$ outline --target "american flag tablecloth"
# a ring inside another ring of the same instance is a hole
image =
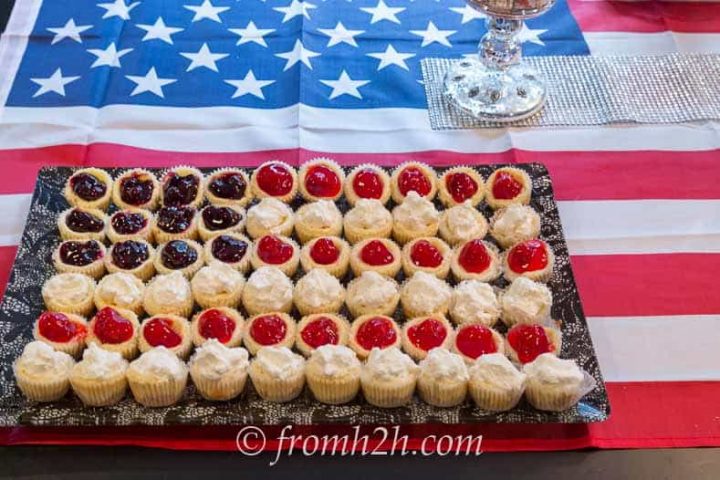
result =
[[[717,288],[720,254],[720,122],[580,128],[494,129],[471,131],[432,131],[429,126],[419,63],[426,56],[457,56],[473,53],[484,29],[481,16],[459,0],[142,0],[18,0],[0,47],[0,168],[0,282],[4,286],[14,257],[36,172],[41,165],[164,166],[180,163],[203,165],[251,165],[276,157],[296,164],[321,153],[348,165],[369,161],[392,165],[413,157],[436,165],[535,161],[545,163],[552,174],[581,295],[614,409],[610,422],[588,426],[480,426],[473,429],[486,435],[485,449],[548,449],[590,447],[644,447],[720,445],[720,295]],[[547,15],[529,22],[522,33],[527,55],[598,55],[720,51],[720,3],[623,2],[563,0]],[[234,432],[227,429],[192,430],[123,429],[118,431],[17,429],[0,432],[3,443],[124,443],[183,448],[234,448]],[[414,427],[407,431],[418,438],[430,428]]]

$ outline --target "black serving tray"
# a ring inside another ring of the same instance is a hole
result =
[[[541,238],[550,244],[555,254],[554,275],[549,283],[554,299],[551,315],[560,322],[563,335],[562,357],[573,359],[596,379],[597,385],[576,407],[561,413],[540,412],[523,400],[514,410],[502,413],[492,413],[480,410],[469,401],[457,407],[439,408],[426,404],[417,398],[404,408],[384,409],[368,405],[361,396],[348,405],[334,406],[320,404],[306,391],[297,399],[285,405],[263,401],[254,391],[250,381],[243,395],[233,401],[216,403],[202,399],[189,381],[186,397],[175,406],[163,408],[146,408],[134,402],[130,395],[115,406],[99,408],[86,407],[71,393],[58,402],[39,404],[26,401],[15,384],[12,365],[32,336],[33,321],[44,310],[41,288],[45,280],[55,273],[50,255],[60,241],[56,221],[58,214],[69,207],[62,194],[65,181],[77,169],[66,167],[45,167],[39,173],[26,225],[0,311],[0,426],[28,425],[43,426],[213,425],[344,424],[412,424],[435,423],[459,424],[487,422],[496,423],[590,423],[607,419],[610,411],[607,394],[582,308],[574,278],[549,175],[545,167],[539,164],[515,165],[529,173],[533,183],[532,207],[541,214],[542,222]],[[500,165],[473,167],[485,178]],[[488,219],[493,212],[483,203],[479,207]],[[337,202],[343,212],[350,208],[344,198]],[[508,283],[500,278],[494,285],[503,287]],[[115,177],[122,169],[108,169]],[[404,321],[400,310],[396,316],[399,322]],[[303,200],[297,199],[292,206],[296,208]],[[499,322],[498,329],[504,333],[504,328]]]

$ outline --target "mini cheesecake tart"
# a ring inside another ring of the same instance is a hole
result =
[[[144,281],[149,280],[155,273],[154,261],[155,257],[155,252],[153,248],[147,241],[137,239],[135,240],[128,240],[116,243],[111,246],[105,258],[105,267],[109,273],[122,272],[132,274]]]
[[[42,289],[42,296],[47,309],[53,311],[76,314],[86,317],[93,311],[93,297],[96,284],[92,278],[86,275],[78,273],[60,273],[53,276],[44,283]]]
[[[469,363],[473,362],[482,355],[496,353],[505,354],[505,346],[503,338],[496,330],[481,324],[466,324],[459,327],[455,334],[453,342],[453,351],[459,354]]]
[[[409,192],[416,192],[419,196],[430,200],[434,199],[437,192],[437,176],[435,171],[426,164],[418,162],[406,162],[397,167],[393,172],[391,178],[391,192],[393,200],[398,204],[403,202],[407,196]]]
[[[153,348],[161,346],[176,354],[179,358],[183,359],[187,358],[193,345],[191,335],[190,325],[187,319],[176,315],[163,314],[147,318],[142,323],[138,340],[138,346],[141,354]]]
[[[327,313],[317,313],[304,316],[298,324],[295,346],[304,356],[309,357],[315,349],[325,345],[346,345],[348,341],[350,330],[350,324],[345,318],[339,315]]]
[[[436,235],[439,227],[440,215],[431,201],[426,198],[420,196],[415,192],[411,190],[406,197],[403,203],[395,207],[392,212],[393,220],[393,227],[392,231],[393,237],[399,244],[404,244],[416,238],[423,237],[431,237]]]
[[[393,219],[392,215],[379,200],[369,199],[359,199],[355,204],[354,208],[347,212],[344,219],[344,224],[345,238],[352,244],[356,243],[367,238],[388,238],[391,236],[393,227]]]
[[[251,178],[251,189],[254,196],[260,199],[270,197],[275,198],[287,204],[294,199],[298,190],[298,180],[296,170],[286,163],[276,160],[272,160],[262,164],[253,171]]]
[[[46,311],[39,316],[34,325],[33,330],[33,335],[35,339],[46,343],[54,349],[68,354],[77,358],[85,347],[88,326],[86,320],[77,314]]]
[[[531,362],[544,353],[559,354],[562,346],[562,334],[558,329],[542,325],[532,324],[517,324],[511,328],[507,333],[506,340],[508,354],[513,361],[517,363],[524,364]]]
[[[447,209],[442,213],[438,229],[440,236],[450,244],[454,246],[475,238],[484,238],[488,230],[488,223],[484,216],[475,208],[469,203],[464,203]]]
[[[145,285],[139,278],[131,274],[122,272],[118,272],[107,275],[100,280],[95,290],[94,297],[95,306],[99,310],[106,306],[116,307],[130,310],[139,315],[143,312],[142,302],[145,290]]]
[[[276,235],[265,235],[254,242],[250,261],[253,268],[258,269],[264,266],[271,266],[277,268],[288,276],[293,276],[297,270],[299,264],[300,252],[299,246],[290,238]]]
[[[360,316],[352,322],[348,347],[353,349],[360,359],[365,359],[370,355],[370,351],[374,348],[384,349],[395,347],[400,347],[402,336],[400,329],[397,324],[391,317],[382,315],[372,314]]]
[[[517,244],[510,248],[503,257],[503,266],[505,279],[512,281],[518,277],[522,276],[534,281],[541,282],[547,282],[551,277],[553,272],[554,258],[554,253],[547,243],[538,239],[531,239]]]
[[[345,196],[351,206],[355,206],[360,199],[376,200],[380,201],[383,205],[387,203],[391,195],[391,184],[390,177],[385,170],[376,165],[367,164],[363,164],[354,168],[347,177],[344,188]]]
[[[486,203],[494,210],[506,207],[511,204],[517,204],[526,205],[530,202],[532,191],[532,182],[528,174],[524,171],[520,169],[512,167],[505,167],[495,170],[489,177],[486,184]]]
[[[348,309],[353,317],[357,317],[368,314],[393,315],[398,305],[400,298],[399,288],[398,284],[394,279],[380,274],[374,271],[366,271],[361,275],[352,280],[348,285],[347,289],[346,302]]]
[[[112,197],[113,201],[120,209],[135,208],[139,208],[153,210],[157,207],[160,196],[160,186],[158,181],[154,174],[144,169],[134,169],[125,172],[117,178],[113,186]]]
[[[162,205],[178,207],[183,206],[190,206],[198,209],[204,199],[204,180],[202,172],[195,168],[187,166],[178,166],[167,171],[163,176],[161,180]]]
[[[192,339],[195,346],[199,347],[205,343],[208,339],[215,339],[227,347],[238,347],[242,342],[245,321],[240,313],[235,309],[227,307],[214,307],[200,311],[193,317],[191,325]]]
[[[105,267],[104,258],[106,254],[106,250],[103,244],[96,240],[69,240],[61,243],[55,250],[52,257],[54,266],[57,271],[61,273],[72,272],[85,274],[97,280],[103,276],[105,272]]]
[[[221,307],[223,306],[235,308],[239,305],[245,283],[245,278],[241,273],[230,266],[219,261],[212,261],[210,264],[202,268],[192,277],[191,284],[194,299],[202,308]]]
[[[195,240],[198,236],[198,221],[197,210],[191,206],[164,206],[159,209],[155,215],[152,227],[153,237],[157,243],[165,243],[173,240],[188,239]]]
[[[204,247],[205,259],[206,263],[209,264],[214,261],[220,261],[243,273],[248,271],[250,267],[250,260],[252,248],[252,243],[246,236],[236,233],[231,234],[221,234],[214,237],[205,243]]]
[[[302,247],[300,254],[300,263],[304,271],[308,271],[319,268],[324,270],[338,278],[344,277],[348,270],[350,258],[350,247],[346,241],[338,237],[322,237],[311,240]]]
[[[67,201],[73,206],[88,209],[93,209],[106,210],[109,205],[111,197],[113,185],[112,179],[106,171],[96,168],[84,168],[75,172],[68,180],[65,186],[63,193]]]
[[[87,344],[96,344],[102,348],[119,353],[126,359],[133,359],[138,353],[138,334],[140,326],[137,317],[132,311],[108,306],[99,310],[90,322],[88,330]]]
[[[498,257],[497,247],[479,238],[477,238],[461,244],[455,249],[451,263],[451,270],[455,278],[460,281],[465,280],[479,280],[485,282],[489,282],[495,280],[501,274],[501,263]]]
[[[90,239],[102,242],[105,238],[105,233],[107,217],[103,211],[98,209],[86,209],[78,207],[73,207],[62,212],[58,218],[57,223],[62,240],[86,240]]]
[[[431,274],[424,272],[417,272],[402,285],[400,292],[401,295],[400,300],[406,318],[413,318],[419,316],[437,314],[443,315],[447,314],[452,296],[452,288],[444,281]]]
[[[433,315],[429,316],[422,316],[411,319],[404,324],[402,330],[402,349],[416,361],[424,359],[432,348],[441,348],[450,349],[453,343],[454,333],[453,328],[445,317],[441,315]]]
[[[204,256],[203,247],[198,243],[192,240],[172,240],[158,246],[154,261],[154,266],[157,273],[162,274],[170,273],[174,271],[178,271],[190,279],[204,264]]]
[[[272,233],[285,236],[289,236],[292,234],[295,221],[295,215],[289,206],[275,198],[264,198],[260,202],[249,208],[247,213],[246,228],[248,235],[254,239]]]
[[[505,324],[510,327],[517,323],[545,323],[550,317],[553,299],[550,289],[544,284],[533,281],[525,277],[520,276],[513,281],[500,297],[500,303],[502,311],[502,319]]]
[[[456,324],[466,324],[479,323],[491,327],[495,325],[500,317],[501,313],[501,308],[496,294],[493,288],[490,284],[476,280],[464,280],[455,287],[450,304],[450,316]]]
[[[293,304],[293,285],[291,280],[281,271],[275,267],[267,266],[258,269],[251,274],[246,283],[242,293],[242,302],[248,314],[253,315],[278,311],[288,313],[291,311]]]
[[[508,206],[495,212],[490,222],[490,234],[495,238],[502,248],[508,248],[513,245],[539,236],[541,231],[541,220],[539,215],[534,209],[529,206],[514,204]]]
[[[177,271],[171,272],[173,273],[157,275],[146,287],[143,299],[143,309],[150,315],[165,315],[169,314],[176,315],[186,318],[189,318],[193,310],[194,302],[190,284],[184,275]]]
[[[301,244],[303,244],[315,238],[326,236],[341,236],[343,229],[343,216],[333,201],[327,200],[321,200],[313,202],[306,203],[297,210],[295,214],[295,231]]]
[[[251,354],[255,355],[260,348],[270,346],[291,348],[295,340],[296,328],[296,321],[286,313],[282,312],[271,312],[255,315],[249,319],[243,337],[243,344]]]
[[[382,238],[370,238],[361,241],[353,246],[350,257],[350,266],[356,277],[367,271],[373,271],[393,278],[399,271],[401,267],[401,251],[397,244],[390,239]]]
[[[442,203],[448,208],[457,205],[469,202],[472,207],[476,206],[481,202],[485,195],[485,182],[478,172],[471,168],[467,167],[455,167],[446,171],[439,180],[439,190],[438,195]]]
[[[299,178],[299,187],[301,195],[308,201],[314,201],[323,199],[328,200],[336,200],[343,194],[343,185],[345,178],[344,172],[336,162],[327,158],[317,158],[304,163],[301,167],[298,174]]]
[[[203,208],[199,213],[198,230],[200,238],[205,242],[214,236],[226,233],[241,233],[245,223],[246,215],[245,210],[241,207],[230,205],[217,206],[212,204]]]
[[[135,208],[129,208],[115,212],[110,217],[106,229],[106,234],[109,240],[113,243],[134,239],[139,239],[151,242],[153,241],[153,233],[152,229],[153,223],[153,217],[149,211],[145,209]]]
[[[431,274],[441,279],[446,279],[449,273],[452,256],[452,249],[442,240],[436,237],[421,237],[404,244],[402,251],[402,267],[404,272],[407,277],[411,277],[415,272],[423,272]]]
[[[294,289],[293,302],[302,316],[315,313],[338,313],[344,304],[346,293],[345,289],[337,278],[322,269],[315,269],[309,271],[301,278],[297,282]]]
[[[253,198],[249,178],[245,172],[236,168],[223,168],[217,170],[206,178],[205,193],[208,202],[217,206],[226,206],[243,207],[249,203]]]

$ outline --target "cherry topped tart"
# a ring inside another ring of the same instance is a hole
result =
[[[202,266],[204,260],[202,246],[196,242],[191,240],[172,240],[159,246],[154,261],[155,270],[161,274],[170,273],[174,271],[179,271],[189,278],[193,276]]]
[[[186,358],[192,347],[192,342],[189,323],[186,319],[175,315],[165,314],[160,314],[148,318],[143,321],[138,342],[139,350],[143,353],[153,348],[162,346],[168,349],[181,358]]]
[[[369,238],[356,243],[352,248],[350,260],[350,266],[356,276],[360,275],[366,271],[374,271],[383,275],[394,277],[399,271],[401,267],[401,250],[395,242],[389,239],[383,238]]]
[[[246,237],[237,233],[231,233],[227,234],[219,234],[204,244],[206,262],[210,264],[213,260],[217,260],[227,264],[240,271],[245,272],[249,269],[252,246],[252,242]]]
[[[300,352],[306,356],[310,356],[314,350],[321,346],[328,345],[347,345],[350,327],[346,319],[338,315],[326,313],[309,314],[302,318],[298,326],[298,332],[295,345]]]
[[[349,345],[361,359],[367,358],[373,348],[383,349],[393,347],[400,347],[402,335],[399,328],[394,320],[390,317],[382,315],[370,314],[361,316],[354,320],[351,327]]]
[[[94,168],[85,168],[77,171],[68,179],[63,193],[68,202],[73,206],[92,209],[106,210],[109,205],[112,192],[113,181],[109,174],[102,169]]]
[[[128,209],[120,210],[116,212],[110,217],[107,229],[107,235],[110,241],[114,243],[120,241],[136,238],[152,241],[152,216],[148,210],[136,208],[130,208]]]
[[[119,272],[124,272],[133,274],[142,280],[147,280],[154,275],[155,269],[153,264],[155,252],[152,246],[147,241],[137,239],[118,242],[111,246],[105,258],[105,264],[106,268],[110,273]]]
[[[542,282],[548,281],[552,275],[554,260],[554,255],[549,245],[544,241],[537,239],[531,239],[516,244],[507,251],[504,257],[504,275],[510,282],[521,275],[535,281]]]
[[[244,319],[237,310],[227,307],[214,307],[203,310],[194,316],[191,326],[193,341],[196,347],[200,346],[210,339],[215,339],[221,343],[228,347],[236,347],[241,344],[244,325]]]
[[[106,217],[103,211],[96,209],[88,209],[77,207],[63,211],[58,218],[58,226],[62,240],[85,239],[94,239],[99,241],[103,241],[105,237]]]
[[[244,333],[243,340],[244,345],[250,353],[254,355],[261,347],[271,346],[286,347],[291,348],[295,340],[296,326],[295,322],[288,314],[281,312],[271,312],[253,316],[249,319]]]
[[[55,350],[63,352],[73,356],[77,356],[84,350],[88,327],[85,319],[77,315],[68,313],[45,311],[38,318],[35,323],[33,330],[33,335],[35,339],[47,343],[52,346]]]
[[[453,329],[447,319],[439,315],[437,316],[424,316],[415,318],[410,320],[403,325],[402,336],[402,342],[403,350],[414,359],[418,361],[424,359],[429,351],[434,348],[450,348],[454,335]]]
[[[380,166],[368,164],[363,164],[354,168],[348,176],[345,182],[344,188],[345,196],[350,204],[354,207],[359,199],[371,199],[378,200],[385,205],[391,196],[390,176]]]
[[[219,206],[215,205],[209,205],[200,210],[198,230],[201,238],[205,241],[220,233],[237,232],[241,231],[244,225],[246,216],[244,208],[228,205]]]
[[[254,270],[264,266],[275,266],[288,276],[293,276],[299,263],[299,247],[294,241],[287,237],[276,235],[266,235],[254,240],[251,262]]]
[[[96,279],[101,278],[105,272],[104,259],[106,252],[104,245],[96,240],[69,240],[61,243],[53,253],[53,262],[56,269],[59,273],[67,272],[84,273]]]
[[[229,205],[243,207],[252,199],[252,194],[250,186],[250,182],[246,173],[240,169],[230,168],[224,168],[214,172],[207,178],[205,192],[207,198],[210,203],[217,206],[225,206]]]
[[[119,308],[107,306],[100,309],[91,320],[89,325],[87,343],[96,343],[104,349],[114,351],[120,353],[125,359],[132,359],[137,353],[137,336],[139,328],[139,324],[136,315],[131,311]]]
[[[350,248],[346,241],[338,237],[330,236],[316,238],[310,241],[303,246],[300,254],[300,262],[304,271],[309,271],[316,268],[321,268],[337,278],[342,278],[348,270],[350,254]]]
[[[472,206],[476,206],[484,198],[485,192],[485,182],[478,172],[468,167],[455,167],[446,171],[439,180],[439,198],[446,207],[450,207],[461,204],[469,201]]]
[[[520,169],[512,167],[503,167],[494,171],[489,177],[486,184],[486,200],[489,206],[495,210],[513,204],[519,204],[526,205],[530,202],[532,191],[532,183],[528,174],[524,171]]]
[[[194,207],[188,206],[164,206],[157,211],[153,226],[153,234],[157,242],[161,243],[176,239],[193,239],[197,237],[198,229],[197,211]]]
[[[451,269],[456,279],[461,280],[478,280],[486,282],[494,280],[499,276],[501,271],[498,256],[497,248],[493,245],[479,238],[476,238],[463,243],[458,246],[454,252],[451,264]]]
[[[203,175],[198,169],[185,166],[180,166],[172,169],[165,173],[161,181],[162,199],[163,206],[170,206],[175,207],[186,206],[199,207],[204,198],[204,190]]]
[[[560,352],[562,341],[562,337],[560,331],[554,328],[536,324],[517,324],[509,330],[506,337],[509,354],[512,360],[523,364],[531,362],[540,355],[546,353],[551,353],[556,355]]]
[[[114,183],[112,197],[115,204],[120,208],[139,208],[152,210],[156,208],[160,194],[160,186],[154,174],[144,169],[133,169],[122,174]]]
[[[406,162],[397,167],[393,172],[391,178],[391,188],[393,200],[397,203],[402,203],[405,198],[410,191],[414,191],[420,196],[432,201],[435,196],[437,191],[437,177],[435,171],[427,165],[419,162]]]
[[[482,355],[494,353],[505,353],[505,348],[502,336],[492,328],[479,324],[468,324],[460,326],[457,331],[453,343],[453,350],[462,356],[467,362],[472,362]]]
[[[317,158],[304,163],[299,170],[299,186],[301,195],[308,201],[312,201],[324,199],[329,200],[336,200],[342,194],[345,175],[341,168],[332,160],[325,158]]]
[[[446,278],[450,270],[450,265],[452,257],[452,249],[442,240],[436,237],[421,237],[404,244],[402,252],[402,265],[404,273],[407,277],[411,277],[415,272],[420,271],[432,274],[442,279]]]
[[[288,204],[295,196],[298,189],[298,183],[297,174],[293,167],[281,161],[274,160],[264,163],[254,170],[251,179],[251,183],[252,193],[259,198],[273,197]]]

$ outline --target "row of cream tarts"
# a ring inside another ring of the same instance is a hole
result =
[[[265,400],[273,402],[288,402],[300,395],[306,383],[316,400],[328,404],[342,404],[352,401],[361,390],[366,402],[382,408],[401,407],[411,402],[416,388],[421,399],[434,406],[449,407],[461,404],[469,394],[479,408],[486,411],[504,411],[515,407],[524,393],[530,404],[539,410],[560,411],[569,409],[594,387],[595,381],[572,360],[562,360],[551,354],[544,354],[524,365],[521,372],[501,354],[488,354],[480,357],[468,367],[461,357],[443,348],[434,348],[419,365],[397,348],[373,349],[365,363],[358,360],[353,351],[342,345],[322,345],[306,360],[286,347],[262,347],[251,362],[244,347],[229,348],[212,339],[198,349],[187,364],[165,347],[153,348],[129,364],[120,354],[91,345],[77,364],[72,357],[41,342],[30,342],[13,366],[19,388],[30,400],[43,402],[59,400],[71,389],[88,406],[104,406],[116,404],[125,396],[128,384],[136,402],[148,407],[170,406],[180,401],[185,394],[188,372],[200,394],[210,401],[227,401],[241,395],[249,376],[257,393]]]
[[[403,203],[409,191],[415,191],[430,201],[437,195],[443,204],[449,207],[468,200],[474,207],[484,199],[491,208],[496,209],[513,204],[528,204],[533,185],[528,174],[521,169],[510,167],[497,168],[486,180],[474,169],[469,167],[452,167],[439,176],[429,165],[419,162],[406,162],[396,167],[390,176],[380,166],[369,164],[358,165],[346,178],[342,168],[331,159],[317,158],[304,163],[297,172],[292,166],[277,160],[268,161],[255,168],[250,179],[243,170],[235,168],[222,168],[205,177],[198,169],[187,166],[179,166],[167,170],[159,182],[153,173],[143,169],[128,170],[114,180],[106,171],[98,168],[87,168],[76,171],[66,182],[64,194],[69,203],[74,206],[107,210],[111,201],[120,208],[138,207],[153,210],[159,205],[166,205],[166,187],[175,179],[191,178],[192,198],[181,204],[199,207],[207,200],[210,204],[244,206],[253,200],[272,197],[289,204],[300,193],[305,200],[312,201],[325,199],[336,200],[344,194],[352,206],[361,198],[375,198],[386,204],[391,197],[397,203]],[[134,177],[153,186],[150,196],[143,204],[132,204],[123,198],[123,182]],[[242,187],[237,197],[229,196],[224,197],[209,187],[214,180],[227,175],[235,176],[234,181]],[[75,188],[73,180],[82,176],[91,176],[97,184],[104,186],[104,190],[84,199],[82,190]],[[290,184],[279,187],[277,182],[267,182],[277,192],[269,191],[259,179],[264,172],[287,177]],[[373,183],[373,192],[364,197],[360,190],[364,182]],[[496,189],[498,182],[511,183],[511,194]],[[313,186],[334,189],[329,193],[314,191]],[[356,178],[364,174],[366,178]]]

